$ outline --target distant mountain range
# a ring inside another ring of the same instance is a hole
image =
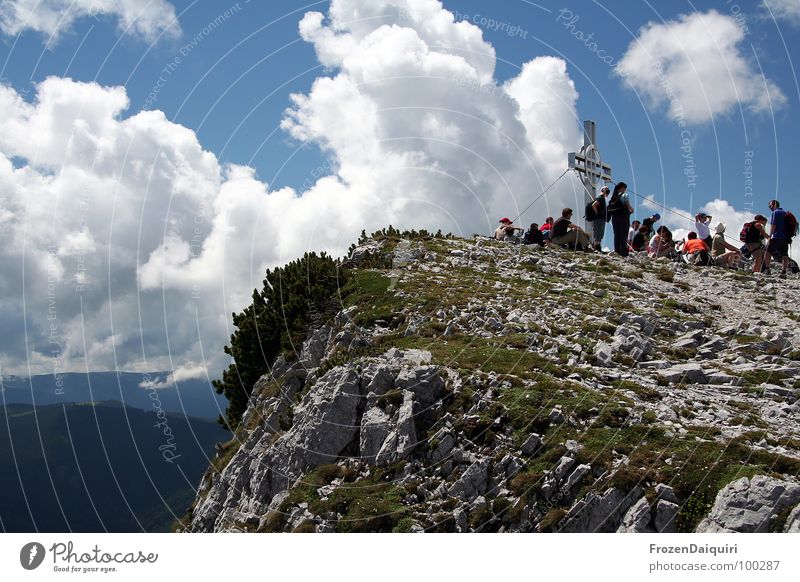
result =
[[[175,518],[183,515],[195,494],[195,488],[214,454],[215,443],[229,439],[230,435],[213,421],[189,417],[183,414],[139,410],[116,402],[41,405],[11,404],[0,409],[0,530],[8,532],[111,532],[168,531]]]
[[[114,400],[133,407],[151,411],[161,409],[166,412],[172,412],[196,417],[216,419],[225,410],[227,403],[224,397],[218,395],[207,380],[189,380],[170,384],[156,390],[148,390],[139,386],[146,381],[156,382],[165,380],[169,373],[92,372],[88,373],[65,373],[57,375],[38,375],[29,377],[5,376],[0,379],[0,405],[19,404],[29,404],[42,405]]]

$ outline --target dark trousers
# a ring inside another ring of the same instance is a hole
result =
[[[627,212],[614,214],[611,221],[613,229],[614,239],[614,251],[621,256],[628,256],[629,252],[627,242],[628,233],[630,229],[630,216]]]

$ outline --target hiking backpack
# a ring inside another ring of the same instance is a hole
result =
[[[791,239],[798,235],[798,222],[796,217],[790,212],[786,210],[784,218],[784,231],[787,238]]]
[[[615,198],[613,194],[607,205],[606,212],[606,221],[610,223],[614,215],[622,213],[623,210],[627,211],[627,210],[622,203],[621,196],[616,196]]]
[[[746,243],[752,243],[759,242],[761,238],[760,234],[758,230],[755,226],[756,222],[752,220],[751,222],[745,223],[740,233],[740,241]]]
[[[585,207],[585,219],[588,221],[593,221],[597,219],[597,215],[594,209],[594,205],[595,201],[593,200],[588,203]]]

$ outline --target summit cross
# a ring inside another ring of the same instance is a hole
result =
[[[585,192],[588,198],[587,202],[592,201],[597,198],[597,187],[600,182],[611,182],[611,166],[603,162],[596,141],[596,122],[587,119],[584,123],[584,145],[578,153],[570,153],[568,160],[570,169],[574,169],[578,174],[584,186]]]

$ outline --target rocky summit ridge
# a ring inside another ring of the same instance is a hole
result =
[[[232,440],[222,446],[202,480],[194,503],[179,531],[335,532],[340,531],[450,532],[551,532],[798,531],[800,527],[800,348],[800,280],[780,280],[724,269],[692,267],[662,259],[628,258],[519,246],[483,239],[376,237],[362,240],[346,261],[353,273],[341,310],[332,321],[311,330],[296,357],[282,358],[254,385],[250,404]]]

